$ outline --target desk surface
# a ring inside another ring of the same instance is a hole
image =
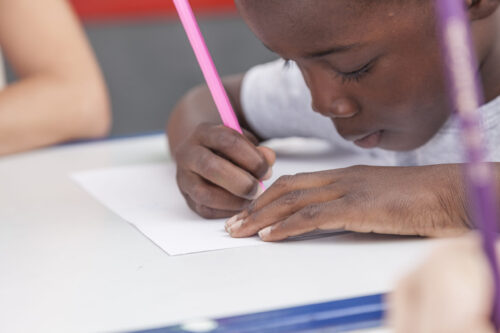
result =
[[[178,322],[188,318],[206,316],[221,316],[331,300],[333,295],[355,296],[378,290],[370,290],[370,278],[360,266],[345,271],[335,271],[335,266],[329,258],[328,242],[307,246],[296,244],[242,248],[175,257],[170,257],[152,243],[132,226],[101,205],[69,178],[69,173],[97,168],[148,163],[168,160],[165,138],[160,135],[63,146],[0,159],[0,332],[113,332],[156,327]],[[395,272],[388,272],[385,281],[377,283],[389,289]],[[338,278],[353,280],[353,285],[335,285]]]

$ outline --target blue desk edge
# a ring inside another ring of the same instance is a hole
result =
[[[353,298],[294,307],[237,316],[183,323],[177,325],[133,332],[134,333],[179,333],[200,332],[223,333],[236,332],[240,333],[317,332],[347,332],[355,330],[382,327],[386,309],[385,295],[381,294],[373,295]],[[204,324],[206,329],[202,330]]]

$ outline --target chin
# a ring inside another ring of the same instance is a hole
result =
[[[384,150],[399,152],[406,152],[411,151],[418,148],[420,146],[407,145],[399,143],[392,144],[388,143],[390,144],[381,144],[377,147]]]
[[[386,135],[380,143],[378,148],[385,150],[399,152],[406,152],[414,150],[421,147],[430,140],[430,138],[426,140],[409,140],[408,136],[407,138],[395,137],[391,137],[390,135]]]

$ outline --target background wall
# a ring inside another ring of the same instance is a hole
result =
[[[171,0],[72,0],[79,15],[83,20],[86,32],[94,49],[107,81],[112,100],[114,120],[111,136],[120,136],[146,132],[163,130],[170,111],[180,97],[190,88],[204,81],[181,25],[172,11]],[[277,58],[266,50],[248,29],[235,12],[232,0],[191,0],[192,5],[196,8],[201,27],[220,73],[224,75],[245,71],[253,65]],[[8,78],[11,82],[16,76],[8,69]]]

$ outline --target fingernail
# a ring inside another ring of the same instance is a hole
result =
[[[270,226],[271,227],[267,227],[258,232],[260,238],[263,239],[268,238],[269,234],[270,235],[272,227]]]
[[[243,220],[239,220],[235,222],[235,223],[228,227],[228,232],[231,236],[235,233],[234,232],[238,231],[239,227],[240,229],[243,223]]]
[[[225,222],[225,230],[228,231],[229,227],[230,227],[240,220],[241,220],[247,216],[249,214],[245,211],[235,215]]]
[[[228,220],[226,221],[225,225],[225,229],[228,233],[229,226],[230,228],[234,223],[238,221],[238,218],[240,214],[236,214],[238,215],[235,215]]]
[[[273,170],[271,166],[266,173],[263,178],[263,180],[268,180],[272,177],[273,173]]]

